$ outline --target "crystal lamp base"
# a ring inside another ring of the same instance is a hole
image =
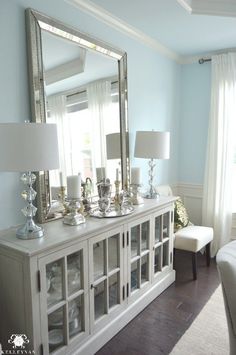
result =
[[[26,218],[26,223],[16,231],[16,234],[17,238],[24,239],[24,240],[41,238],[44,234],[44,231],[42,227],[36,225],[33,219],[36,213],[37,209],[33,204],[33,202],[35,198],[37,193],[36,192],[32,187],[36,180],[36,175],[29,171],[24,173],[21,177],[21,181],[24,183],[25,187],[24,191],[20,194],[24,199],[26,201],[26,205],[22,210],[22,212]]]
[[[149,177],[149,190],[144,196],[144,198],[149,199],[159,199],[160,196],[159,195],[156,191],[153,184],[154,175],[154,171],[155,165],[154,159],[150,159],[149,164],[148,162],[149,168],[149,173],[148,171]]]
[[[33,220],[32,219],[28,219],[30,220],[27,220],[26,224],[16,230],[16,235],[18,238],[26,240],[31,239],[35,239],[43,237],[44,233],[44,232],[43,228],[35,224]]]
[[[148,191],[144,196],[144,198],[149,199],[159,199],[160,195],[156,192],[153,192],[153,189],[152,191]]]

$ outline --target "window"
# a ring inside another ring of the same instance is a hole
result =
[[[58,130],[63,130],[63,136],[59,132],[59,151],[62,145],[60,157],[60,168],[63,172],[64,177],[71,175],[75,175],[81,172],[83,181],[88,177],[93,181],[94,192],[96,193],[96,167],[104,166],[104,159],[102,159],[102,150],[106,151],[105,136],[110,133],[120,132],[118,89],[117,82],[112,86],[111,95],[111,101],[106,109],[106,114],[102,115],[103,119],[102,129],[98,129],[99,122],[94,122],[94,118],[89,109],[87,95],[86,91],[70,95],[65,98],[65,109],[64,114],[57,117],[50,109],[48,122],[54,123],[58,123]],[[105,156],[105,162],[107,174],[113,184],[115,178],[116,169],[118,166],[118,160],[107,160]],[[51,186],[60,186],[59,171],[50,171],[50,176]]]

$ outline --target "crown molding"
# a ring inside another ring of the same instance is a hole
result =
[[[212,55],[224,53],[228,51],[236,51],[236,48],[226,49],[220,50],[207,53],[200,53],[193,56],[189,55],[184,56],[176,53],[165,46],[156,40],[147,35],[141,31],[115,16],[103,8],[95,4],[89,0],[64,0],[64,1],[86,13],[109,26],[134,39],[150,47],[159,53],[172,60],[173,60],[179,64],[191,64],[198,63],[199,58],[211,58]],[[193,1],[203,5],[206,3],[211,4],[215,3],[219,4],[219,1],[213,0],[177,0],[189,13],[193,13],[192,6]],[[223,0],[225,1],[230,2],[229,0]]]
[[[85,50],[84,53],[83,57],[64,63],[45,71],[45,77],[46,85],[50,85],[69,78],[75,75],[77,75],[84,72],[85,58],[85,52],[86,54]]]
[[[178,3],[187,11],[191,14],[192,12],[192,1],[190,0],[177,0]]]
[[[182,57],[173,51],[168,48],[158,41],[147,35],[141,31],[115,16],[103,8],[99,6],[88,0],[63,0],[66,2],[78,8],[84,12],[92,16],[101,21],[107,25],[123,33],[133,39],[137,40],[142,43],[150,47],[170,59],[175,61],[180,64],[182,61]]]
[[[177,0],[180,5],[191,14],[207,15],[220,16],[232,17],[236,17],[236,2],[232,0]]]

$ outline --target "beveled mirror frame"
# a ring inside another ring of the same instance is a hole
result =
[[[42,50],[42,35],[41,31],[44,30],[50,33],[70,40],[79,44],[82,48],[93,50],[111,57],[117,59],[118,65],[119,96],[120,118],[121,163],[121,169],[122,187],[128,186],[129,180],[129,150],[128,133],[127,102],[127,53],[114,48],[108,44],[79,31],[75,28],[66,25],[59,21],[34,10],[30,8],[26,10],[26,23],[28,51],[28,67],[32,122],[46,122],[46,99],[44,87],[44,76]],[[50,198],[50,180],[48,171],[42,171],[38,173],[36,186],[37,196],[37,219],[41,224],[53,219],[47,219],[51,201]]]

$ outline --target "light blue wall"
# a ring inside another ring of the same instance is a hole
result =
[[[151,130],[170,131],[171,135],[170,160],[163,161],[158,161],[157,163],[155,184],[170,183],[174,183],[178,181],[178,149],[175,149],[178,145],[179,110],[180,98],[180,81],[181,67],[177,64],[157,54],[154,57],[152,51],[146,49],[142,54],[142,58],[136,58],[136,53],[129,55],[129,59],[134,63],[128,67],[129,93],[129,116],[131,136],[130,149],[131,162],[133,166],[138,166],[142,168],[142,181],[145,186],[148,182],[148,161],[144,159],[133,158],[135,136],[135,132],[139,130]],[[133,84],[131,88],[131,81],[133,77]]]
[[[0,87],[1,91],[0,100],[1,113],[0,122],[21,122],[30,119],[30,114],[28,88],[25,28],[25,9],[30,7],[49,15],[77,28],[82,31],[95,36],[127,52],[128,56],[128,83],[129,117],[132,146],[136,129],[152,129],[171,130],[171,160],[160,163],[158,171],[159,182],[178,182],[178,154],[177,150],[178,142],[178,128],[180,73],[181,69],[179,65],[163,57],[150,48],[135,41],[71,6],[63,0],[1,0],[0,7],[0,21],[1,41],[0,60],[1,76]],[[19,195],[22,187],[19,182],[19,174],[0,173],[0,229],[20,223],[24,220],[19,209],[24,205]],[[146,165],[144,165],[144,176],[146,172]]]
[[[181,72],[181,96],[180,119],[179,142],[179,182],[198,184],[202,184],[204,179],[205,160],[206,156],[207,139],[209,118],[210,102],[211,70],[211,66],[208,62],[202,65],[196,64],[183,65]]]

